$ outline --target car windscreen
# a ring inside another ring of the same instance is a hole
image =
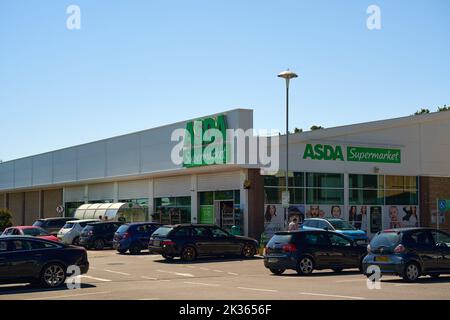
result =
[[[42,229],[38,228],[24,228],[26,229],[22,229],[22,231],[24,235],[33,236],[45,236],[49,235],[49,233]]]
[[[129,230],[129,225],[121,225],[117,230],[116,232],[119,233],[123,233],[127,232],[128,228]]]
[[[44,225],[44,221],[40,220],[38,220],[34,222],[33,225],[34,226],[40,227]]]
[[[370,241],[370,246],[373,248],[385,247],[387,248],[392,247],[396,245],[400,242],[400,235],[396,232],[382,232],[382,233],[375,235],[371,242]]]
[[[275,234],[270,240],[268,244],[268,245],[277,244],[285,244],[290,242],[292,238],[292,235],[288,234],[278,234],[280,235]]]
[[[157,229],[153,234],[153,236],[158,236],[162,237],[167,236],[169,232],[173,230],[173,228],[171,227],[161,227]]]
[[[61,228],[66,229],[72,229],[74,225],[74,223],[67,223]]]
[[[83,228],[83,232],[86,231],[92,230],[96,227],[93,225],[87,225]]]
[[[330,220],[331,225],[337,230],[357,230],[355,227],[348,222],[343,220]]]

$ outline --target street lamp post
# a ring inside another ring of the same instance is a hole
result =
[[[289,87],[290,79],[292,79],[298,77],[298,75],[288,69],[288,70],[284,71],[279,74],[278,73],[278,77],[283,78],[286,80],[286,158],[285,181],[285,189],[286,195],[289,195],[288,182],[289,158],[288,154],[289,146],[289,110]],[[284,210],[284,226],[286,230],[287,222],[287,209],[288,209],[285,205]]]

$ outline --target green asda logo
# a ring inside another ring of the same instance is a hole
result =
[[[312,144],[307,144],[304,152],[303,159],[322,160],[337,160],[344,161],[344,157],[343,155],[342,148],[339,146],[334,147],[330,145],[317,144],[313,146]]]
[[[356,162],[367,162],[390,163],[401,163],[401,150],[397,149],[375,148],[347,146],[346,151],[346,160]],[[337,146],[317,144],[313,145],[311,144],[307,144],[303,155],[303,159],[344,161],[344,154],[341,146],[337,145]]]

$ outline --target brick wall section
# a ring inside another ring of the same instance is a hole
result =
[[[248,210],[249,236],[255,238],[259,240],[261,234],[264,230],[264,182],[259,169],[248,169],[248,179],[252,185],[248,191]]]
[[[32,225],[35,220],[39,218],[39,191],[33,191],[31,192],[26,192],[25,195],[25,213],[24,217],[25,217],[24,225]]]
[[[12,221],[13,225],[22,225],[24,221],[24,216],[25,198],[24,193],[20,192],[21,193],[13,193],[9,194],[9,205],[8,209],[11,211],[12,215]]]
[[[41,193],[43,193],[43,208],[42,214],[44,218],[61,216],[56,212],[56,207],[63,204],[63,190],[61,189],[55,189],[53,190],[45,190]]]
[[[431,213],[436,211],[436,199],[450,199],[450,178],[446,177],[420,177],[420,216],[421,226],[434,227],[437,225],[431,223]],[[444,225],[440,225],[440,228],[450,231],[450,214],[447,213]]]

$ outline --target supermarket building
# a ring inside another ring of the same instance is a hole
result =
[[[28,225],[38,218],[58,216],[57,207],[64,208],[62,215],[71,216],[80,205],[87,203],[134,203],[143,206],[148,211],[148,220],[170,223],[190,222],[195,223],[217,223],[228,229],[233,225],[239,226],[242,233],[258,238],[265,230],[269,233],[284,228],[284,210],[281,204],[285,170],[285,136],[280,136],[276,146],[270,145],[279,155],[279,172],[270,174],[259,164],[203,164],[192,166],[185,163],[174,164],[171,155],[178,142],[170,139],[175,129],[187,129],[196,120],[216,124],[220,121],[229,129],[253,129],[253,109],[235,109],[229,111],[72,147],[0,163],[0,207],[8,208],[13,214],[13,224]],[[372,234],[384,228],[406,226],[435,226],[437,199],[450,199],[450,111],[356,124],[293,134],[289,138],[289,167],[290,205],[287,211],[287,219],[294,217],[340,217]],[[450,216],[448,212],[439,219],[442,229],[450,229]]]

